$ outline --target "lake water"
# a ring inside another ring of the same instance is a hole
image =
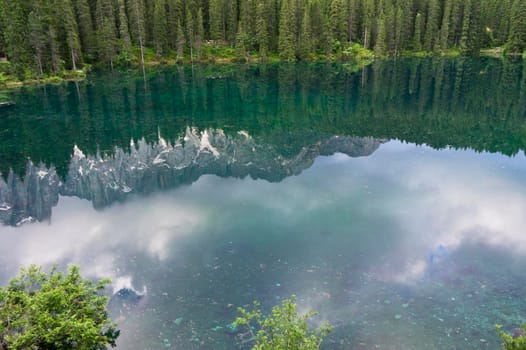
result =
[[[145,76],[129,72],[93,73],[85,82],[60,86],[33,87],[10,92],[16,106],[0,110],[0,234],[0,283],[5,284],[23,264],[37,263],[45,266],[79,264],[84,276],[95,278],[110,277],[113,281],[109,309],[121,330],[118,349],[249,349],[240,336],[226,327],[236,318],[236,307],[260,300],[265,311],[294,294],[298,299],[299,310],[315,309],[321,313],[313,322],[328,320],[336,327],[321,347],[328,349],[499,349],[495,326],[499,322],[508,332],[526,322],[526,156],[526,65],[520,61],[427,59],[378,62],[362,70],[347,64],[151,68]]]

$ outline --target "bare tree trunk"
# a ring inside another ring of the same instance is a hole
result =
[[[73,49],[71,49],[72,62],[73,66],[73,70],[76,71],[77,69],[76,65],[76,61],[75,54]]]
[[[138,30],[139,40],[141,56],[141,63],[144,68],[144,52],[142,35],[141,28],[139,13],[138,9],[138,5],[135,6],[136,14],[137,26]]]

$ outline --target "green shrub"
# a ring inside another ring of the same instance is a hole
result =
[[[260,303],[254,302],[252,310],[248,311],[243,308],[237,308],[241,316],[237,318],[233,324],[235,328],[239,327],[243,327],[247,329],[250,335],[248,342],[255,342],[251,350],[314,350],[319,349],[324,337],[328,335],[333,328],[328,322],[316,329],[310,329],[307,323],[308,319],[317,314],[316,312],[310,311],[303,315],[298,315],[295,295],[289,299],[285,299],[280,306],[273,307],[270,315],[264,317],[260,310]]]
[[[8,79],[8,77],[2,72],[0,72],[0,86],[5,85],[7,83]]]
[[[369,60],[374,58],[374,52],[365,48],[363,48],[363,46],[358,43],[352,43],[342,51],[342,58],[347,59],[365,60]]]
[[[115,341],[119,334],[115,324],[110,321],[106,308],[107,298],[101,294],[110,280],[101,280],[96,283],[83,279],[80,275],[79,268],[73,265],[65,275],[54,268],[47,274],[42,271],[41,267],[31,266],[27,269],[22,268],[18,277],[11,280],[6,288],[0,288],[0,349],[7,350],[16,349],[57,349],[90,350],[106,349],[106,345],[115,346]]]
[[[522,334],[515,337],[509,334],[502,331],[502,325],[496,325],[497,332],[500,337],[502,341],[501,345],[503,350],[526,350],[526,336],[525,338],[526,330],[526,324],[522,326]]]

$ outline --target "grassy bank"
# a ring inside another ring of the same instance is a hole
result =
[[[74,70],[64,70],[56,75],[45,75],[38,77],[31,72],[27,72],[24,79],[20,79],[15,75],[13,74],[11,64],[9,61],[2,61],[0,64],[0,88],[17,88],[25,85],[44,84],[57,84],[66,81],[78,81],[82,80],[86,77],[87,73],[91,67],[90,65],[85,65],[82,69]]]
[[[187,51],[181,58],[172,50],[162,57],[157,56],[154,50],[150,48],[144,48],[143,53],[145,66],[189,64],[216,64],[220,65],[238,63],[274,63],[285,62],[280,56],[274,53],[263,55],[256,51],[248,52],[242,52],[238,49],[222,43],[208,42],[192,52]],[[46,84],[58,84],[67,81],[79,81],[84,79],[92,65],[85,65],[81,70],[64,70],[56,75],[45,75],[41,77],[37,77],[34,72],[27,72],[24,79],[17,78],[12,72],[10,61],[0,62],[0,88],[17,88],[25,85]],[[388,59],[393,57],[376,55],[373,51],[364,48],[359,44],[355,43],[344,47],[340,47],[334,52],[328,54],[324,53],[312,53],[303,55],[300,61],[309,62],[340,62],[350,64],[357,69],[361,68],[379,59]],[[460,57],[463,53],[458,49],[450,49],[437,52],[421,51],[406,51],[400,52],[400,57],[414,57],[418,58],[435,57]],[[129,56],[117,56],[113,63],[113,67],[125,67],[136,68],[142,66],[141,52],[140,48],[135,47]],[[481,56],[500,58],[506,56],[501,48],[487,48],[480,51]],[[526,58],[525,52],[522,57]]]

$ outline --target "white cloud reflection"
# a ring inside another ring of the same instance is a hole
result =
[[[61,197],[51,222],[26,225],[19,228],[0,227],[0,261],[5,269],[1,276],[2,282],[15,273],[18,266],[30,264],[81,263],[86,274],[98,277],[111,277],[118,284],[134,284],[129,274],[122,271],[119,260],[124,251],[142,253],[162,262],[174,254],[174,240],[200,232],[202,228],[217,225],[243,225],[260,215],[261,222],[282,221],[284,226],[310,221],[320,211],[337,211],[354,218],[342,220],[350,226],[355,225],[354,216],[361,215],[364,222],[376,222],[379,218],[393,223],[392,231],[379,234],[378,240],[397,234],[388,249],[370,255],[384,258],[381,264],[372,265],[371,272],[380,280],[411,283],[422,277],[429,267],[429,256],[442,244],[450,253],[466,242],[478,242],[507,249],[523,256],[526,252],[526,236],[522,233],[526,224],[526,189],[523,184],[526,171],[523,155],[512,158],[470,152],[434,151],[426,147],[416,147],[398,142],[389,142],[368,158],[350,158],[342,154],[318,158],[313,166],[298,176],[289,177],[277,185],[260,180],[219,179],[213,176],[205,176],[191,186],[113,206],[101,212],[94,211],[88,201]]]
[[[433,263],[439,249],[443,249],[442,255],[450,254],[463,245],[476,243],[500,249],[504,249],[518,256],[526,256],[526,236],[523,231],[526,226],[526,188],[523,183],[526,176],[525,158],[522,154],[513,158],[509,158],[487,154],[477,154],[471,151],[457,152],[450,150],[436,152],[426,147],[418,149],[402,147],[397,143],[385,144],[386,152],[379,152],[380,159],[387,153],[391,160],[382,158],[368,169],[372,176],[377,172],[383,172],[382,176],[387,178],[399,187],[395,196],[383,198],[394,213],[394,207],[399,206],[399,215],[396,219],[406,239],[398,246],[394,247],[390,257],[393,262],[392,266],[382,272],[380,278],[397,282],[412,283],[423,277]],[[389,164],[389,166],[378,169],[378,164]]]
[[[151,196],[140,201],[132,201],[128,203],[115,205],[101,212],[95,211],[88,201],[62,196],[50,222],[28,224],[16,228],[4,226],[0,228],[0,262],[4,269],[6,275],[0,276],[3,282],[15,274],[20,265],[38,264],[46,266],[56,264],[80,264],[84,275],[99,278],[112,278],[116,289],[133,286],[133,282],[130,276],[122,272],[118,262],[124,252],[136,251],[146,253],[153,259],[162,260],[167,258],[171,241],[190,234],[205,218],[205,214],[188,203],[182,204],[176,199],[165,196]],[[135,286],[140,290],[144,286]]]

